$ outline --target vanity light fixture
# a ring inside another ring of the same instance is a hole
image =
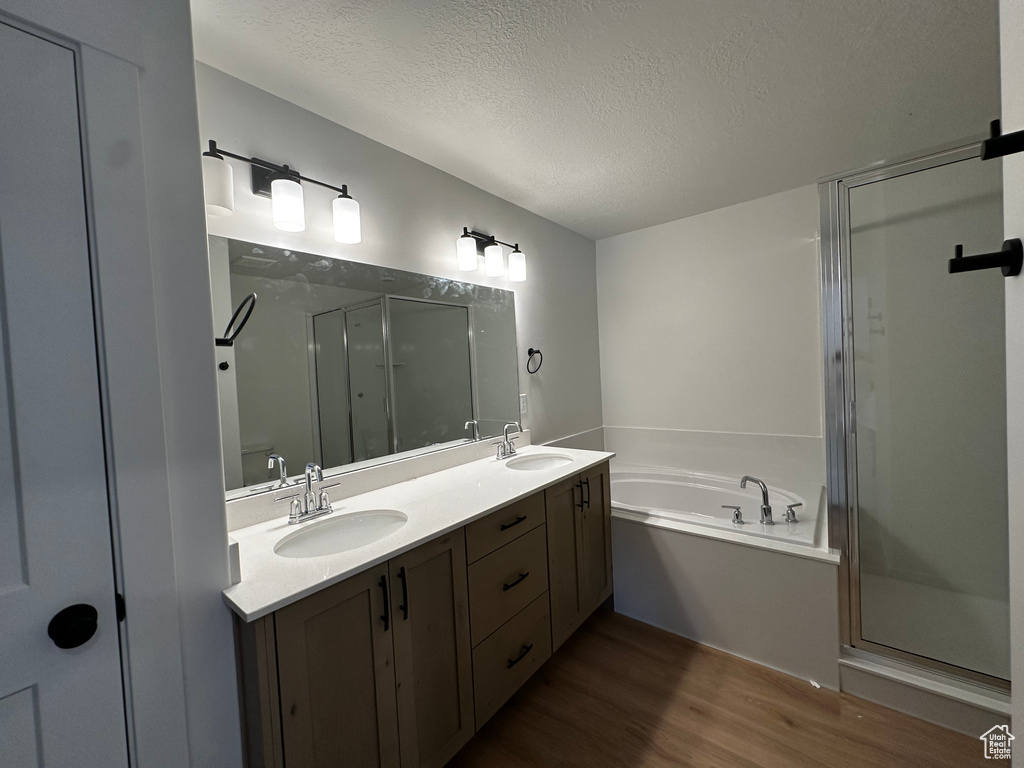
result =
[[[505,261],[502,245],[513,249],[508,259],[508,279],[513,282],[522,282],[526,280],[526,256],[519,248],[519,244],[500,241],[493,236],[470,230],[465,226],[462,234],[456,241],[458,270],[469,272],[474,271],[479,267],[478,252],[483,249],[485,274],[490,277],[499,277],[505,274]]]
[[[246,157],[219,148],[214,140],[209,140],[209,150],[203,153],[203,171],[207,213],[212,216],[226,216],[234,212],[233,171],[227,161],[227,157],[249,164],[252,194],[271,198],[274,224],[279,229],[290,232],[302,232],[305,228],[303,181],[340,193],[333,203],[334,238],[342,244],[355,244],[361,242],[360,205],[349,195],[347,185],[337,187],[300,174],[294,168],[269,162],[255,157]]]

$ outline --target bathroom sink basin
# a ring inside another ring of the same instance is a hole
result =
[[[534,471],[551,469],[567,465],[573,461],[572,457],[563,454],[547,453],[526,455],[510,459],[505,465],[511,469],[517,470]]]
[[[306,558],[335,554],[359,548],[382,539],[400,529],[409,520],[405,514],[394,510],[371,510],[343,514],[333,513],[322,521],[300,524],[301,528],[280,540],[274,548],[276,555],[291,558]]]

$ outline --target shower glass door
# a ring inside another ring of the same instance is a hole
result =
[[[849,524],[850,644],[987,682],[1009,679],[1007,495],[1004,317],[1004,279],[998,269],[949,275],[946,263],[960,242],[967,254],[999,250],[1002,240],[1001,168],[998,162],[981,162],[974,152],[959,151],[840,181],[835,189],[843,256],[844,378]]]

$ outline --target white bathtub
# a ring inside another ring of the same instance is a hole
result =
[[[784,488],[768,485],[775,525],[760,525],[761,491],[756,485],[740,490],[740,477],[613,463],[611,469],[612,527],[615,610],[644,622],[833,689],[839,686],[838,571],[839,554],[827,548],[824,489],[821,485],[796,483]],[[741,505],[745,524],[733,524],[731,510],[722,510],[722,505]],[[784,522],[786,505],[798,503],[796,524]]]
[[[820,486],[806,486],[791,490],[768,486],[774,525],[760,524],[761,491],[757,485],[749,483],[746,489],[740,489],[740,478],[681,470],[642,467],[618,464],[611,469],[611,487],[613,516],[664,528],[821,559],[834,560],[836,556],[828,551],[825,533],[824,489]],[[723,509],[723,504],[742,507],[743,524],[733,523],[731,509]],[[786,506],[797,503],[797,523],[785,523]]]

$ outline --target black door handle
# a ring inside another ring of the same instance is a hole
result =
[[[526,515],[518,516],[515,520],[511,522],[500,526],[500,531],[505,531],[521,523],[527,519]]]
[[[382,590],[383,595],[384,613],[380,617],[384,625],[384,631],[387,632],[390,626],[390,605],[387,584],[387,577],[382,574],[379,585]]]
[[[533,648],[533,644],[523,646],[518,656],[514,659],[507,660],[507,669],[511,668],[520,662]]]
[[[590,508],[591,495],[589,481],[589,477],[583,478],[583,484],[586,489],[586,499],[584,503],[588,511]]]
[[[402,585],[402,603],[399,607],[403,614],[403,620],[407,620],[409,615],[408,602],[408,594],[406,576],[404,566],[399,569],[398,577]]]
[[[98,625],[98,611],[90,604],[76,604],[67,607],[55,614],[48,625],[47,633],[56,646],[61,649],[70,649],[79,647],[89,641],[97,631]]]
[[[511,589],[526,579],[529,575],[529,571],[525,571],[520,573],[518,577],[510,583],[503,583],[503,591],[507,591]]]

